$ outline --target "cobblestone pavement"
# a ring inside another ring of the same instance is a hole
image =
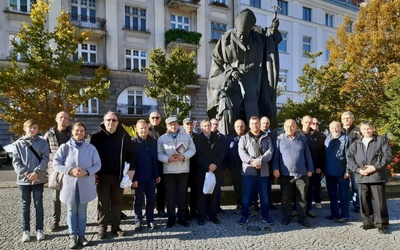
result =
[[[271,211],[271,216],[275,221],[271,231],[260,230],[256,231],[250,229],[264,228],[266,225],[261,222],[261,217],[252,217],[248,225],[242,227],[236,223],[240,216],[233,214],[234,206],[224,206],[225,214],[218,215],[222,222],[219,226],[207,221],[204,226],[198,226],[196,221],[191,221],[188,228],[177,225],[170,229],[165,228],[166,218],[157,218],[156,222],[161,226],[153,231],[145,228],[139,233],[135,233],[133,229],[133,211],[125,211],[129,218],[123,222],[122,227],[128,235],[124,237],[112,237],[110,234],[106,240],[98,240],[96,234],[96,200],[90,203],[88,209],[88,215],[87,238],[92,241],[86,249],[225,249],[372,249],[400,249],[400,199],[388,200],[390,212],[390,227],[387,235],[380,235],[376,229],[365,231],[360,228],[360,214],[351,213],[351,222],[344,224],[337,224],[324,218],[329,214],[329,203],[324,203],[322,209],[314,209],[318,218],[310,219],[313,228],[305,228],[294,220],[287,226],[281,225],[280,221],[282,217],[280,211]],[[37,243],[35,235],[31,236],[31,242],[21,243],[21,226],[19,189],[13,184],[6,185],[3,181],[0,185],[0,249],[67,249],[68,232],[65,221],[66,213],[65,206],[63,206],[62,229],[53,233],[46,230],[46,240]],[[50,190],[45,188],[44,196],[45,218],[45,225],[48,226],[50,215]],[[30,214],[34,215],[33,206]],[[30,228],[35,228],[33,223]]]

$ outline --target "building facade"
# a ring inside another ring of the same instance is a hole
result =
[[[329,36],[334,36],[338,25],[342,24],[344,15],[350,16],[352,20],[356,20],[358,9],[356,1],[347,0],[141,0],[59,0],[52,3],[48,19],[49,30],[56,26],[56,19],[62,10],[69,10],[71,22],[80,30],[91,30],[92,34],[86,43],[79,45],[76,57],[82,57],[85,61],[82,71],[82,77],[91,77],[94,69],[102,65],[108,66],[111,72],[108,78],[111,83],[109,100],[103,101],[94,98],[76,109],[75,119],[86,122],[89,132],[93,132],[98,126],[104,113],[110,110],[118,112],[123,123],[131,125],[139,118],[147,117],[151,111],[158,110],[162,112],[160,103],[145,94],[144,85],[148,84],[147,76],[142,69],[148,66],[150,52],[155,48],[161,48],[167,53],[178,45],[189,51],[196,51],[197,73],[199,77],[196,83],[188,87],[185,100],[195,106],[191,112],[192,119],[199,120],[206,118],[206,86],[211,63],[212,52],[217,41],[226,30],[233,28],[235,17],[242,9],[251,8],[257,17],[257,25],[265,27],[270,25],[274,16],[274,6],[279,6],[278,16],[283,40],[279,46],[280,58],[280,82],[278,87],[282,93],[278,98],[278,107],[286,102],[287,98],[300,102],[304,99],[299,93],[299,89],[296,79],[302,72],[302,66],[310,60],[302,51],[316,52],[323,51],[323,55],[317,59],[317,67],[325,64],[330,56],[325,47],[325,43]],[[8,54],[11,48],[10,40],[17,34],[23,22],[29,22],[30,4],[35,0],[0,0],[0,67],[7,66]],[[171,29],[182,29],[188,32],[198,32],[202,35],[198,44],[184,38],[172,40],[166,33]],[[10,143],[10,135],[7,131],[8,124],[0,121],[0,144]]]

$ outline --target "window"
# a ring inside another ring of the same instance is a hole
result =
[[[126,56],[125,54],[126,62],[126,69],[128,70],[139,71],[137,72],[142,71],[142,69],[147,67],[147,52],[145,51],[136,50],[130,49],[126,49]]]
[[[31,7],[32,4],[36,3],[36,0],[10,0],[10,6],[12,9],[13,10],[28,13],[30,13]]]
[[[283,92],[281,91],[286,91],[287,83],[287,78],[288,70],[282,69],[280,69],[279,74],[279,76],[277,90]]]
[[[325,25],[329,27],[333,27],[333,20],[334,16],[331,14],[326,13],[325,16]]]
[[[71,19],[74,21],[80,21],[84,23],[96,23],[96,1],[94,0],[71,0]]]
[[[287,51],[287,32],[281,32],[282,40],[279,44],[278,46],[278,50],[279,52],[283,52],[286,53]]]
[[[214,3],[218,3],[226,5],[226,0],[212,0],[209,2]]]
[[[354,21],[351,20],[348,27],[346,29],[347,32],[352,33],[353,31]]]
[[[303,20],[310,21],[311,23],[311,14],[312,10],[310,8],[304,7],[303,8]]]
[[[146,31],[146,9],[138,8],[137,7],[125,6],[125,27],[126,29],[142,31]]]
[[[76,113],[79,114],[98,114],[98,98],[92,98],[88,100],[87,103],[84,103],[80,105],[76,108]],[[82,91],[84,90],[80,90],[80,94],[82,94]]]
[[[288,15],[288,2],[286,1],[278,0],[278,5],[280,8],[278,11],[278,13],[284,15]]]
[[[250,6],[256,7],[257,8],[261,8],[261,0],[250,0]]]
[[[224,33],[225,33],[227,29],[227,25],[226,24],[216,23],[212,22],[211,25],[211,41],[219,40]]]
[[[138,115],[143,114],[143,91],[135,90],[128,90],[128,114],[136,114]]]
[[[84,63],[97,63],[97,45],[93,44],[86,43],[84,44],[79,44],[78,47],[78,53],[74,55],[74,56],[73,60],[77,62],[78,58],[82,58]]]
[[[328,61],[329,61],[330,56],[330,52],[327,48],[325,51],[325,60]]]
[[[303,36],[303,55],[304,53],[305,52],[311,52],[311,37]]]
[[[187,31],[190,31],[190,18],[176,15],[171,15],[171,29],[183,29]]]

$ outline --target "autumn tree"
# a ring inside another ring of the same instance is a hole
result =
[[[387,105],[388,98],[385,94],[385,89],[389,87],[390,83],[390,79],[394,77],[395,72],[388,69],[399,66],[400,50],[400,0],[370,0],[360,6],[360,10],[352,32],[350,32],[351,20],[347,16],[344,20],[344,25],[338,27],[336,38],[331,37],[327,43],[327,48],[330,52],[330,64],[336,69],[342,70],[346,78],[343,84],[340,88],[340,94],[344,103],[344,109],[352,111],[356,116],[358,120],[363,119],[369,119],[381,125],[386,122],[385,113],[388,111],[383,108]]]
[[[196,76],[195,70],[198,64],[194,62],[195,52],[188,53],[178,46],[168,56],[159,48],[153,50],[150,54],[150,62],[149,67],[144,70],[148,76],[148,81],[152,84],[145,87],[146,95],[162,102],[164,112],[167,117],[172,115],[178,110],[177,116],[181,119],[188,116],[192,106],[185,99],[187,86],[194,83]]]
[[[76,107],[94,97],[101,99],[107,98],[108,94],[109,83],[105,83],[104,79],[108,74],[108,69],[101,67],[96,70],[94,76],[88,80],[71,81],[72,76],[80,75],[80,70],[83,62],[80,58],[77,62],[72,60],[73,55],[77,52],[78,44],[87,40],[89,33],[84,32],[76,37],[76,29],[70,22],[68,13],[62,11],[57,20],[57,25],[52,32],[45,26],[50,7],[49,1],[38,0],[32,7],[30,15],[31,23],[24,23],[20,31],[12,42],[12,50],[9,56],[11,65],[0,71],[0,91],[4,98],[0,102],[0,106],[3,111],[0,116],[4,120],[10,123],[10,131],[21,134],[24,121],[31,118],[38,120],[41,128],[45,130],[54,124],[54,118],[58,112],[63,110],[73,115]]]

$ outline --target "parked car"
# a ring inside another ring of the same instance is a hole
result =
[[[3,148],[6,152],[6,157],[5,155],[6,161],[7,163],[11,163],[13,156],[14,145],[12,144],[13,143],[9,144],[3,147]]]
[[[8,163],[8,155],[5,149],[0,145],[0,166],[4,164]]]

